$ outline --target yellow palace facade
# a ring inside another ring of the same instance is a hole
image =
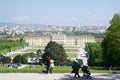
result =
[[[96,41],[94,37],[90,35],[85,35],[75,36],[71,36],[61,35],[57,36],[59,35],[49,36],[42,36],[34,35],[30,35],[26,37],[25,36],[25,40],[28,44],[29,42],[29,45],[38,46],[44,46],[48,44],[48,42],[53,41],[57,42],[58,44],[65,45],[83,45],[88,42],[96,42]]]

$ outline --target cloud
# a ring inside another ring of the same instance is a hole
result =
[[[73,16],[72,17],[72,21],[77,21],[77,18]]]
[[[19,21],[25,21],[30,19],[30,17],[28,16],[15,16],[17,17],[13,17],[12,20]]]

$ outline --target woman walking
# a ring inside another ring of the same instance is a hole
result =
[[[81,68],[80,64],[77,59],[74,61],[73,60],[72,70],[73,68],[72,73],[75,73],[74,77],[78,76],[79,77],[80,77],[79,72],[80,66]]]
[[[54,60],[52,59],[50,59],[50,71],[51,75],[53,72],[54,64]]]

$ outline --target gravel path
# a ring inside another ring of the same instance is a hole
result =
[[[0,73],[0,80],[120,80],[120,74],[107,74],[103,73],[105,74],[100,73],[102,74],[94,73],[92,75],[92,79],[85,79],[77,78],[73,78],[74,74],[65,73],[63,74],[58,73],[57,75],[57,73],[49,74],[44,74],[30,73]],[[81,74],[80,74],[81,76],[83,75]]]

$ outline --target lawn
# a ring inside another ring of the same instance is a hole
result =
[[[24,68],[20,69],[8,69],[6,64],[3,68],[3,66],[0,66],[0,73],[42,73],[43,70],[45,70],[45,66],[42,66],[42,67],[38,65],[33,65],[33,66],[31,69],[29,65]],[[103,67],[90,67],[89,69],[91,73],[120,73],[120,70],[115,71],[111,71]],[[72,69],[71,66],[55,66],[54,71],[54,73],[71,73]],[[80,68],[80,73],[82,73],[81,69]]]
[[[75,58],[79,55],[77,53],[67,53],[68,58]]]
[[[77,56],[78,50],[78,46],[64,46],[66,52],[69,58],[76,58]],[[36,51],[39,49],[41,49],[42,53],[43,51],[45,47],[46,46],[38,46],[36,47],[32,48],[34,49],[28,49],[22,52],[27,53],[33,52],[36,53]],[[17,53],[16,55],[12,55],[14,56],[18,55]]]
[[[78,46],[62,46],[65,48],[73,48],[78,49],[80,47]]]
[[[78,49],[65,49],[66,52],[78,52]]]

